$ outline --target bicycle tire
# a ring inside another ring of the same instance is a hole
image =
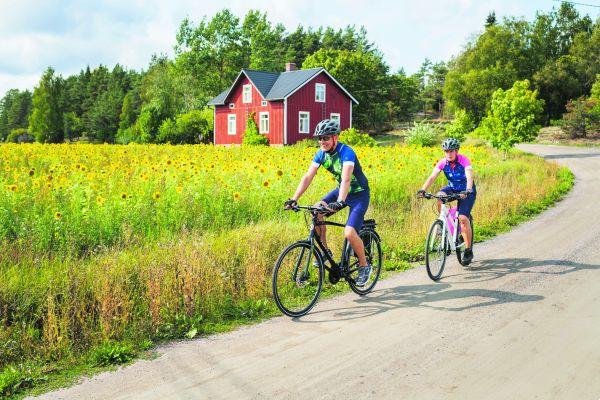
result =
[[[291,317],[299,317],[305,315],[313,308],[317,301],[321,292],[324,278],[322,258],[319,251],[307,241],[300,241],[292,244],[282,251],[276,262],[273,270],[272,283],[272,291],[275,302],[282,313]],[[313,253],[312,256],[316,258],[318,266],[313,266],[313,258],[309,256],[312,248]],[[299,250],[300,254],[296,256],[296,261],[289,256],[294,254],[294,250]],[[307,287],[313,288],[312,292],[307,290],[303,295],[301,290]],[[304,271],[298,271],[301,266]],[[309,257],[305,257],[308,253]]]
[[[359,236],[365,245],[365,253],[367,260],[372,266],[371,276],[370,276],[368,285],[360,286],[356,285],[355,279],[358,275],[356,269],[358,266],[358,259],[349,255],[353,253],[351,246],[348,245],[346,256],[346,260],[349,272],[346,279],[351,289],[357,294],[361,296],[365,295],[372,291],[376,284],[379,278],[383,264],[383,252],[381,246],[381,240],[378,234],[373,229],[363,229],[359,234]]]
[[[448,245],[447,237],[443,244],[441,243],[436,244],[434,241],[438,239],[442,241],[444,226],[441,220],[437,220],[432,223],[427,236],[425,251],[425,263],[428,276],[434,281],[436,281],[440,279],[442,275],[446,261]],[[437,269],[433,269],[433,261],[430,255],[434,253],[429,251],[431,248],[433,251],[435,247],[435,254],[442,257]]]

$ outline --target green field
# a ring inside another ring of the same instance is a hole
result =
[[[277,255],[288,244],[307,235],[302,215],[282,211],[282,202],[290,196],[310,162],[315,148],[221,148],[209,146],[1,145],[3,159],[0,180],[0,393],[8,394],[55,379],[62,367],[71,371],[124,362],[158,342],[225,330],[237,325],[273,315],[277,312],[270,298],[270,274]],[[384,246],[386,270],[401,270],[420,257],[426,229],[434,217],[430,202],[416,200],[414,194],[441,155],[440,149],[398,146],[355,149],[372,188],[372,202],[367,217],[377,219]],[[570,189],[573,179],[571,173],[539,158],[514,152],[505,162],[500,154],[485,147],[466,146],[462,151],[473,161],[479,196],[474,211],[479,238],[488,237],[546,208]],[[327,173],[321,172],[300,203],[313,203],[336,184]],[[343,290],[342,286],[326,288],[326,295]],[[334,219],[344,221],[344,213]],[[332,246],[336,255],[340,247]]]

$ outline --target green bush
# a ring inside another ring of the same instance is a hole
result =
[[[105,366],[125,363],[131,360],[135,357],[135,351],[131,345],[111,342],[106,342],[93,350],[91,354],[90,361],[97,366]]]
[[[421,123],[415,122],[413,127],[408,131],[406,139],[406,143],[412,145],[416,145],[424,147],[430,147],[436,145],[439,141],[439,129],[435,126],[431,124],[425,123]]]
[[[255,117],[256,113],[254,111],[248,115],[246,129],[242,142],[243,145],[248,145],[252,146],[259,145],[267,145],[269,144],[268,140],[266,136],[260,134],[257,125],[255,121]]]
[[[586,99],[585,97],[581,97],[581,98],[569,101],[566,106],[567,112],[563,116],[561,128],[573,139],[586,137],[589,133],[600,130],[600,112],[595,112],[600,102],[596,102],[593,98]]]
[[[165,120],[161,125],[156,139],[157,143],[188,144],[203,142],[211,142],[212,138],[209,134],[209,127],[212,128],[202,111],[198,110],[194,110],[187,113],[178,115],[175,120],[170,118]]]
[[[373,147],[377,146],[377,142],[371,137],[367,134],[360,131],[354,128],[350,128],[345,130],[340,133],[339,140],[344,143],[353,146],[360,146]]]
[[[9,142],[17,143],[22,142],[34,142],[35,139],[33,135],[29,134],[29,132],[24,128],[19,128],[11,131],[7,137],[6,141]]]
[[[446,137],[452,137],[457,139],[461,142],[465,140],[467,134],[474,130],[474,121],[472,117],[463,109],[459,109],[455,114],[455,119],[451,123],[447,125],[446,130]]]
[[[490,110],[482,121],[481,133],[491,141],[492,146],[505,152],[515,144],[532,140],[536,138],[540,128],[537,121],[543,110],[544,101],[537,98],[537,91],[530,91],[528,79],[515,82],[512,88],[507,90],[499,89],[493,93]]]

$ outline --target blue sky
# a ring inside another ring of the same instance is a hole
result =
[[[153,53],[165,53],[172,56],[176,30],[184,17],[188,16],[196,22],[206,15],[211,16],[223,8],[229,8],[241,18],[250,9],[266,10],[272,23],[282,22],[290,32],[300,24],[306,27],[331,26],[338,28],[351,24],[366,26],[370,39],[380,48],[393,71],[403,67],[408,73],[415,73],[425,58],[435,61],[446,60],[459,52],[468,40],[481,31],[487,14],[494,9],[498,18],[506,16],[522,16],[531,20],[537,11],[546,12],[561,4],[552,0],[536,0],[532,1],[502,0],[379,1],[247,0],[196,1],[172,0],[99,0],[95,1],[45,0],[0,0],[0,98],[10,88],[33,89],[45,67],[51,66],[64,76],[76,73],[87,65],[94,66],[101,64],[112,66],[116,63],[138,70],[146,67]],[[588,14],[594,19],[600,17],[600,8],[576,6],[581,14]],[[600,0],[585,0],[580,3],[600,5]]]

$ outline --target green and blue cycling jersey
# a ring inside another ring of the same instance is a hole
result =
[[[338,188],[341,183],[343,165],[350,164],[354,166],[353,173],[351,179],[349,193],[357,193],[365,191],[369,191],[369,186],[368,181],[362,170],[360,163],[353,149],[346,145],[340,142],[339,141],[333,152],[325,152],[319,149],[313,159],[313,163],[321,165],[326,169],[333,174],[338,183]]]

